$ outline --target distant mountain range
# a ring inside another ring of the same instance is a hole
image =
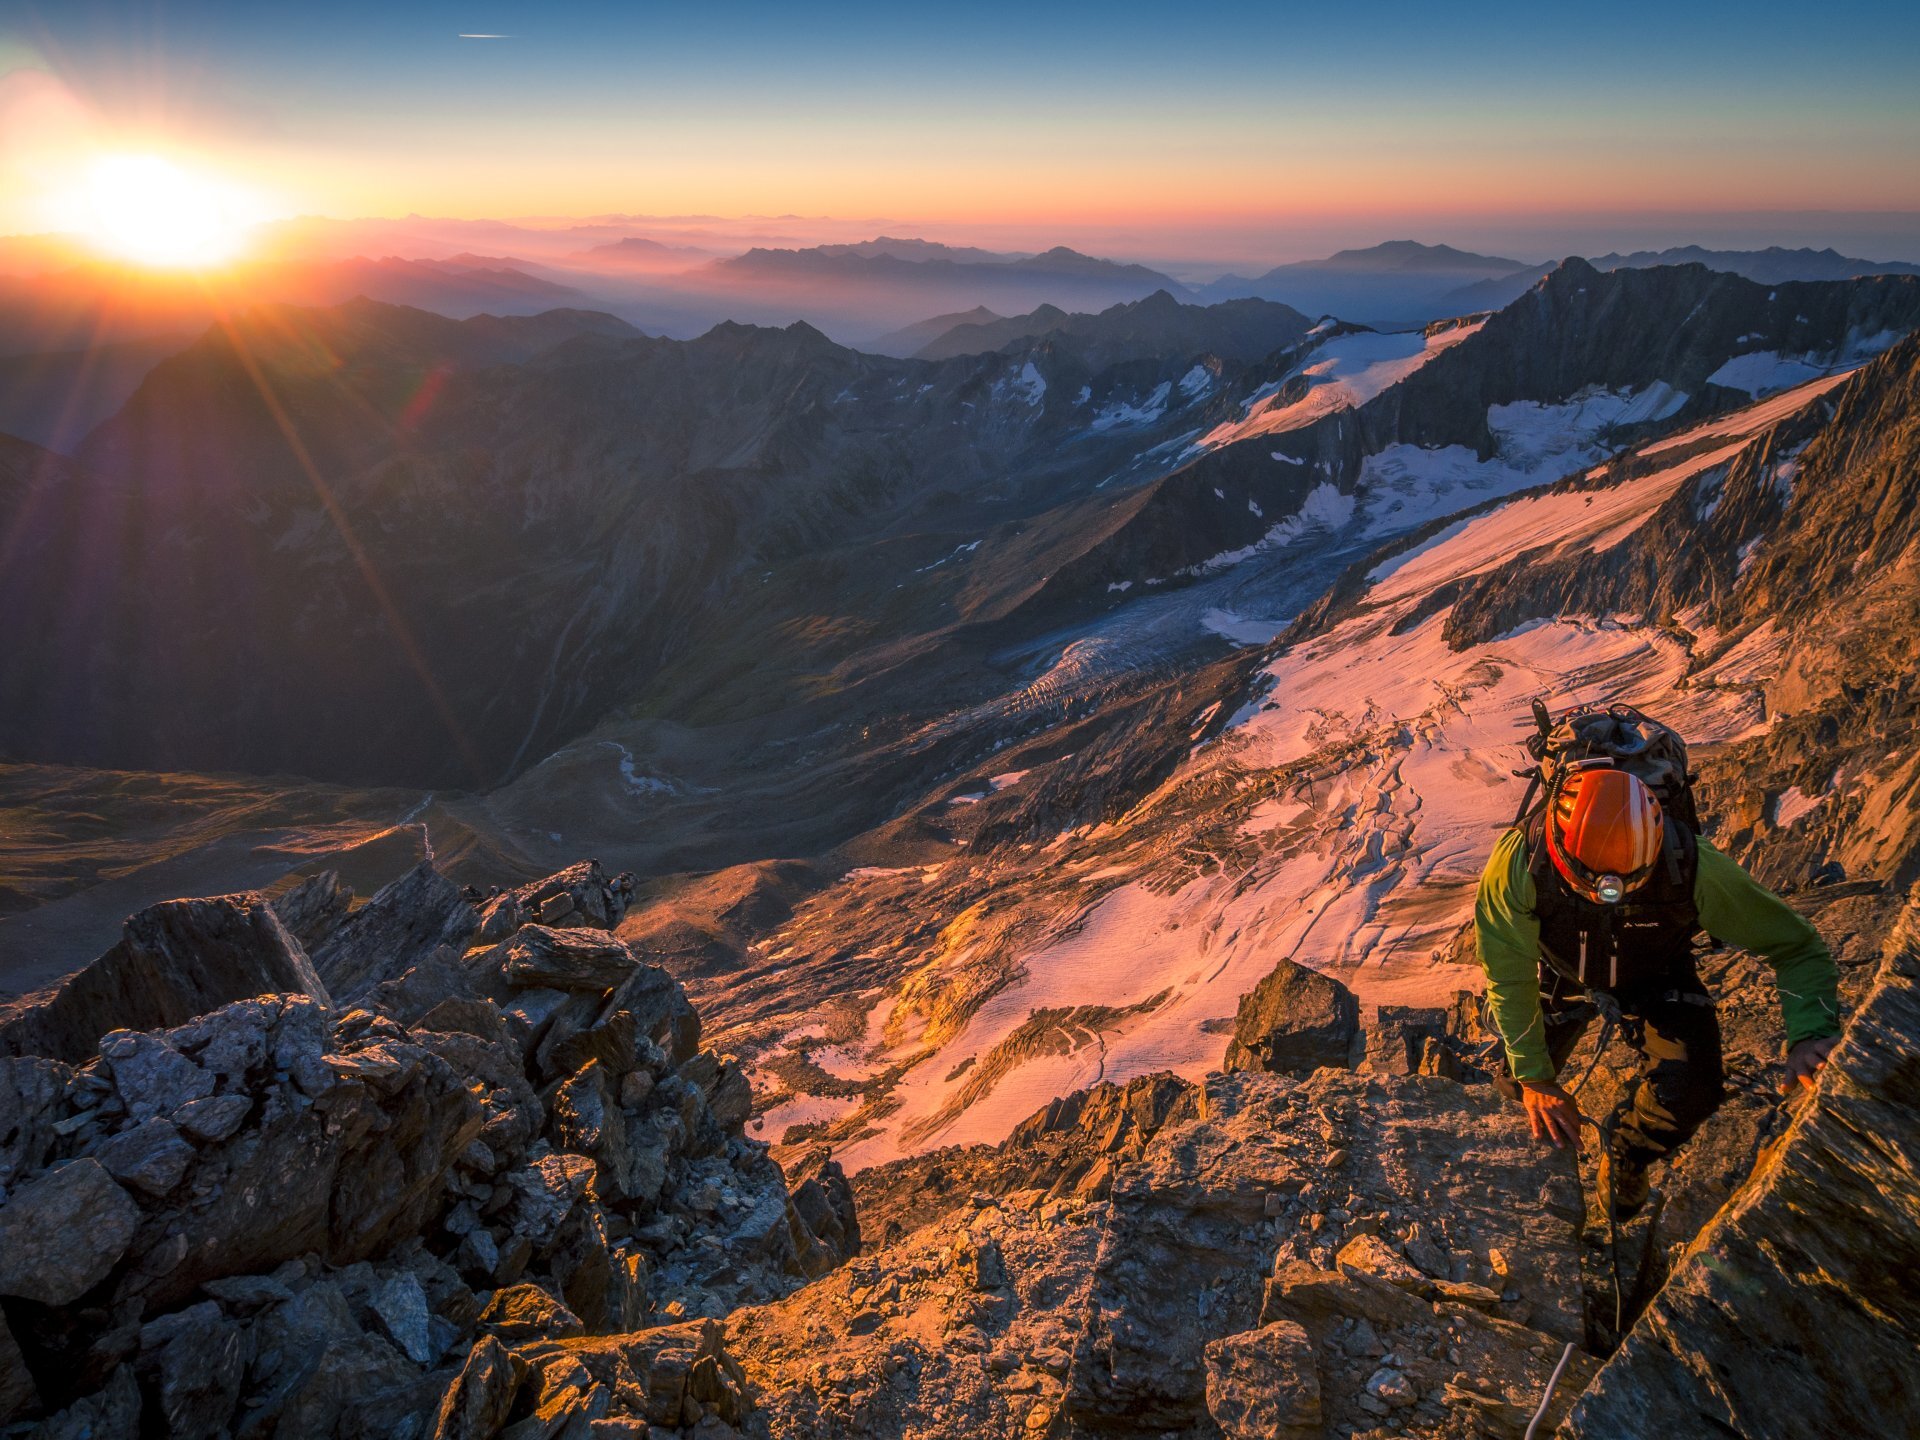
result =
[[[1314,321],[1284,304],[1256,299],[1231,300],[1204,307],[1182,303],[1164,289],[1142,300],[1115,305],[1096,314],[1072,314],[1047,304],[1024,316],[962,320],[911,352],[917,359],[934,360],[999,351],[1044,340],[1071,347],[1088,365],[1103,366],[1129,359],[1172,353],[1209,354],[1226,360],[1255,361],[1303,338]]]
[[[1501,308],[1528,290],[1559,263],[1534,264],[1401,239],[1364,249],[1341,251],[1326,259],[1278,266],[1253,280],[1229,274],[1197,290],[1202,300],[1254,296],[1290,304],[1309,313],[1329,313],[1364,324],[1404,325]],[[1920,266],[1899,262],[1876,262],[1843,256],[1833,250],[1770,248],[1758,251],[1721,251],[1686,245],[1665,250],[1598,256],[1588,262],[1603,271],[1694,263],[1766,284],[1841,279],[1880,274],[1920,274]]]
[[[1351,515],[1361,489],[1383,533],[1438,513],[1442,500],[1542,482],[1604,453],[1604,436],[1693,421],[1886,342],[1920,318],[1920,281],[1893,278],[1769,288],[1693,265],[1606,274],[1576,260],[1488,322],[1384,335],[1254,300],[1199,308],[1160,293],[1089,316],[1040,315],[1049,329],[945,360],[885,359],[835,345],[815,327],[719,325],[693,342],[643,337],[617,318],[578,311],[460,321],[362,299],[335,308],[250,310],[157,365],[125,404],[62,460],[24,448],[1,519],[35,513],[42,543],[0,573],[0,605],[20,638],[0,655],[0,745],[17,756],[148,767],[299,773],[357,782],[469,786],[521,773],[625,706],[687,726],[746,727],[671,762],[735,804],[755,734],[801,734],[799,712],[837,736],[944,696],[963,711],[990,675],[1031,677],[1022,647],[1098,616],[1124,596],[1214,574],[1312,521]],[[939,768],[944,731],[908,728],[884,786],[818,774],[820,792],[778,808],[814,836]],[[1203,604],[1151,645],[1167,656],[1215,644]],[[617,777],[622,739],[580,753]],[[721,828],[772,824],[748,806]],[[1100,647],[1074,651],[1073,666],[1100,665]],[[111,571],[110,597],[79,582]]]
[[[1281,265],[1252,280],[1230,274],[1198,289],[1200,298],[1210,300],[1252,297],[1283,302],[1311,314],[1335,314],[1345,319],[1368,324],[1424,321],[1448,312],[1443,297],[1472,284],[1500,278],[1529,269],[1524,262],[1469,253],[1445,246],[1399,239],[1368,248],[1341,251],[1325,259]]]
[[[982,306],[1001,315],[1025,313],[1045,304],[1083,312],[1144,298],[1161,289],[1183,298],[1190,292],[1176,280],[1149,267],[1106,260],[1060,246],[1034,255],[961,249],[921,241],[884,239],[857,245],[829,245],[796,250],[760,248],[700,268],[675,282],[683,296],[702,296],[715,305],[733,304],[733,316],[765,322],[791,313],[838,334],[870,334],[880,326],[919,322],[932,310],[963,311]]]
[[[1717,271],[1736,274],[1761,284],[1846,279],[1867,275],[1920,275],[1920,265],[1898,262],[1874,262],[1844,256],[1832,249],[1770,247],[1756,251],[1715,251],[1692,245],[1626,254],[1610,253],[1590,260],[1601,271],[1698,263]],[[1537,265],[1467,285],[1443,298],[1459,313],[1502,308],[1552,270],[1554,265]]]
[[[640,270],[650,272],[669,272],[686,269],[714,258],[714,251],[692,246],[669,245],[643,237],[626,237],[614,242],[594,246],[563,257],[565,263],[576,263],[587,269],[609,265],[625,270]]]

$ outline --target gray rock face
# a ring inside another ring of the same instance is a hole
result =
[[[1699,1237],[1642,1320],[1578,1404],[1561,1433],[1584,1440],[1625,1440],[1660,1430],[1785,1439],[1814,1434],[1911,1434],[1920,1428],[1920,1302],[1910,1282],[1920,1264],[1920,1152],[1912,1120],[1920,1100],[1920,917],[1911,909],[1893,937],[1877,983],[1850,1025],[1806,1107],[1743,1188]]]
[[[164,1197],[178,1184],[195,1157],[194,1147],[181,1138],[179,1128],[167,1119],[153,1117],[106,1140],[92,1154],[119,1183],[154,1198]]]
[[[307,956],[268,903],[255,894],[167,901],[128,919],[122,941],[48,993],[0,1007],[0,1054],[34,1054],[80,1062],[93,1054],[100,1036],[114,1029],[148,1030],[177,1025],[232,1001],[269,993],[303,993],[328,1004],[328,992]]]
[[[366,905],[335,927],[314,954],[313,965],[339,1000],[353,1000],[378,983],[396,979],[444,945],[460,948],[479,925],[479,914],[464,900],[458,887],[439,873],[430,861],[425,861],[375,894]]]
[[[1224,1070],[1261,1070],[1280,1073],[1308,1073],[1323,1066],[1347,1067],[1358,1024],[1358,1003],[1352,992],[1339,982],[1283,958],[1269,975],[1240,1001],[1234,1033],[1223,1060]]]
[[[58,1137],[55,1126],[68,1116],[65,1100],[72,1075],[70,1067],[60,1062],[36,1057],[0,1057],[0,1190],[12,1184],[16,1175],[31,1172],[43,1164]]]
[[[164,1035],[118,1030],[101,1039],[101,1052],[130,1118],[137,1122],[162,1114],[170,1114],[189,1103],[210,1096],[217,1078],[181,1054]]]
[[[6,1424],[19,1415],[37,1406],[39,1398],[38,1390],[21,1351],[4,1316],[0,1314],[0,1424]]]
[[[500,964],[509,983],[521,987],[544,987],[567,991],[607,992],[630,979],[639,963],[624,942],[575,929],[558,929],[543,925],[529,925],[503,944]]]
[[[97,1160],[83,1158],[49,1171],[18,1186],[0,1209],[0,1294],[56,1305],[68,1305],[104,1281],[128,1250],[141,1216],[136,1203]]]
[[[1208,1412],[1228,1440],[1321,1440],[1323,1416],[1315,1352],[1305,1327],[1283,1320],[1210,1343],[1206,1348]]]
[[[287,929],[311,956],[350,914],[353,889],[343,884],[337,872],[326,870],[310,877],[290,889],[273,902],[273,909]]]
[[[625,915],[634,894],[634,878],[629,872],[609,878],[596,859],[574,865],[545,878],[509,892],[500,900],[510,902],[510,912],[524,917],[523,922],[555,927],[580,928],[614,931]],[[504,917],[493,921],[497,925],[506,924]],[[494,907],[489,907],[489,918],[494,917]]]

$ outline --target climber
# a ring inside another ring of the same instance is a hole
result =
[[[1577,1147],[1581,1112],[1556,1076],[1595,1013],[1616,1012],[1621,1032],[1641,1056],[1640,1074],[1607,1126],[1614,1215],[1624,1220],[1639,1210],[1648,1197],[1647,1166],[1684,1143],[1721,1103],[1723,1080],[1719,1014],[1696,974],[1693,947],[1696,932],[1761,954],[1775,970],[1788,1044],[1784,1090],[1809,1086],[1838,1041],[1837,973],[1829,951],[1812,926],[1729,858],[1667,813],[1643,780],[1606,758],[1558,766],[1547,788],[1546,803],[1499,839],[1480,881],[1475,919],[1479,958],[1488,978],[1489,1008],[1505,1046],[1508,1093],[1518,1092],[1535,1138]]]

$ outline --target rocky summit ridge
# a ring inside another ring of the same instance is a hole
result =
[[[720,1349],[719,1318],[743,1303],[771,1299],[844,1261],[860,1243],[846,1181],[829,1161],[785,1174],[742,1130],[752,1097],[739,1067],[701,1048],[701,1025],[679,986],[604,928],[621,910],[619,886],[586,865],[477,908],[427,867],[408,875],[349,916],[330,876],[271,907],[251,894],[177,903],[131,918],[126,943],[95,964],[111,976],[11,1007],[0,1037],[0,1244],[0,1412],[23,1433],[51,1436],[455,1436],[585,1434],[725,1433],[748,1406],[741,1375]],[[161,1014],[177,1004],[200,1012],[178,1024],[109,1029],[84,1047],[74,1038],[109,1013],[94,1002],[109,989]]]
[[[326,873],[270,903],[250,894],[174,903],[129,919],[127,939],[76,982],[0,1014],[0,1409],[8,1436],[760,1436],[1519,1437],[1538,1413],[1564,1437],[1836,1434],[1869,1410],[1899,1430],[1920,1413],[1910,1365],[1920,1310],[1903,1281],[1919,1209],[1910,1126],[1920,1049],[1920,931],[1910,910],[1892,924],[1882,958],[1849,966],[1858,1011],[1818,1089],[1794,1107],[1730,1104],[1666,1184],[1682,1231],[1630,1233],[1626,1332],[1608,1332],[1604,1243],[1573,1155],[1539,1147],[1479,1070],[1478,1006],[1359,1013],[1339,982],[1282,966],[1243,1005],[1220,1072],[1198,1083],[1162,1074],[1074,1093],[1041,1109],[1001,1145],[937,1151],[848,1177],[818,1151],[776,1161],[743,1131],[754,1100],[740,1065],[703,1047],[701,1021],[676,981],[615,934],[629,889],[590,861],[513,892],[462,892],[424,864],[357,908]],[[1729,1069],[1765,1064],[1762,1024],[1732,1025]],[[108,993],[162,1020],[76,1039],[109,1015]],[[1716,977],[1737,1016],[1758,984],[1747,967]],[[1709,1156],[1760,1156],[1730,1183]]]

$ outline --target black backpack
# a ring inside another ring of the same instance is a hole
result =
[[[1700,827],[1686,743],[1677,731],[1626,704],[1577,706],[1554,718],[1542,700],[1534,699],[1530,722],[1536,732],[1524,742],[1534,764],[1512,773],[1530,782],[1512,824],[1522,826],[1547,803],[1544,795],[1536,806],[1535,797],[1544,788],[1550,796],[1559,778],[1572,764],[1603,759],[1643,780],[1659,802],[1664,813],[1697,837]]]

